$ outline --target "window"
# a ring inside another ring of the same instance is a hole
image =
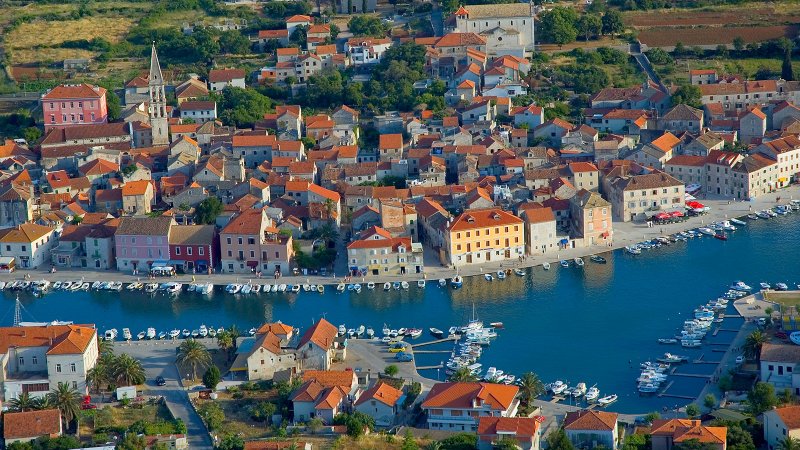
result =
[[[75,373],[77,371],[76,368],[76,364],[71,362],[70,367],[71,372]]]
[[[61,364],[56,364],[56,371],[57,373],[61,373]]]
[[[181,255],[181,252],[180,247],[176,247],[175,250],[175,254],[177,255]]]
[[[38,364],[38,357],[36,356],[32,356],[32,364],[34,365]]]
[[[193,252],[192,251],[192,247],[188,246],[187,246],[186,250],[186,254],[190,256],[191,256]]]
[[[24,358],[25,357],[21,356],[17,359],[19,360],[19,365],[24,365]]]

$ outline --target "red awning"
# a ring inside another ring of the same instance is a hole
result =
[[[671,217],[668,213],[662,212],[659,213],[654,216],[658,219],[667,219]]]
[[[680,211],[675,211],[670,214],[671,217],[682,217],[685,215]]]

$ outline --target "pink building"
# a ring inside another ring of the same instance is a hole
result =
[[[45,133],[55,128],[62,128],[74,125],[96,124],[107,123],[107,116],[106,89],[98,86],[93,86],[85,84],[77,85],[60,85],[46,92],[41,98],[45,129]]]
[[[234,217],[220,233],[220,249],[222,272],[233,273],[248,273],[260,271],[269,276],[288,271],[291,259],[294,255],[291,236],[282,235],[271,220],[263,210],[249,209],[241,212],[238,216]]]
[[[145,275],[151,268],[157,265],[166,265],[170,259],[170,232],[174,222],[172,217],[122,217],[115,233],[115,251],[118,271],[129,272],[136,271]]]

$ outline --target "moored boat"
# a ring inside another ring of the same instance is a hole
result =
[[[583,267],[585,263],[584,262],[582,258],[578,257],[576,257],[575,259],[574,257],[574,261],[577,267]]]
[[[590,257],[590,261],[600,264],[606,264],[607,262],[607,260],[605,258],[598,255],[591,255]]]
[[[457,275],[451,279],[451,284],[452,288],[460,288],[463,284],[463,279],[461,276]]]

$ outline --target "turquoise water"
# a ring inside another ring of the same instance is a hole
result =
[[[77,323],[95,323],[99,329],[130,327],[134,334],[150,326],[160,330],[236,324],[243,330],[276,319],[303,329],[322,316],[336,325],[344,323],[351,329],[363,323],[379,332],[385,322],[392,328],[417,327],[427,330],[421,341],[426,340],[428,327],[446,328],[469,320],[474,302],[477,315],[486,322],[503,321],[506,328],[484,353],[481,363],[518,375],[532,369],[547,383],[558,379],[574,384],[581,381],[598,387],[602,395],[619,394],[619,401],[609,409],[625,412],[640,412],[686,404],[688,400],[639,396],[635,389],[639,362],[660,356],[666,351],[717,362],[722,354],[711,350],[726,348],[708,343],[729,343],[736,333],[722,331],[697,350],[657,344],[656,338],[673,336],[684,320],[691,318],[693,309],[722,293],[735,280],[742,279],[749,283],[785,281],[792,286],[800,282],[800,263],[796,257],[800,236],[797,214],[752,222],[736,231],[726,243],[709,237],[650,250],[636,257],[618,251],[606,254],[609,264],[564,269],[555,264],[549,272],[537,267],[525,277],[510,276],[507,280],[487,282],[481,277],[466,279],[462,289],[454,290],[429,283],[424,292],[413,285],[408,291],[337,293],[329,286],[325,293],[265,294],[236,297],[219,292],[208,298],[187,294],[173,300],[161,295],[97,292],[56,292],[39,299],[23,295],[23,320],[71,320]],[[668,393],[696,396],[705,379],[672,377],[675,382]],[[0,307],[0,323],[11,324],[13,315],[14,293],[5,292]],[[437,365],[447,354],[418,355],[417,365]],[[682,373],[712,373],[714,364],[682,366]],[[738,329],[742,319],[725,319],[723,329]],[[436,379],[435,370],[423,374]]]

